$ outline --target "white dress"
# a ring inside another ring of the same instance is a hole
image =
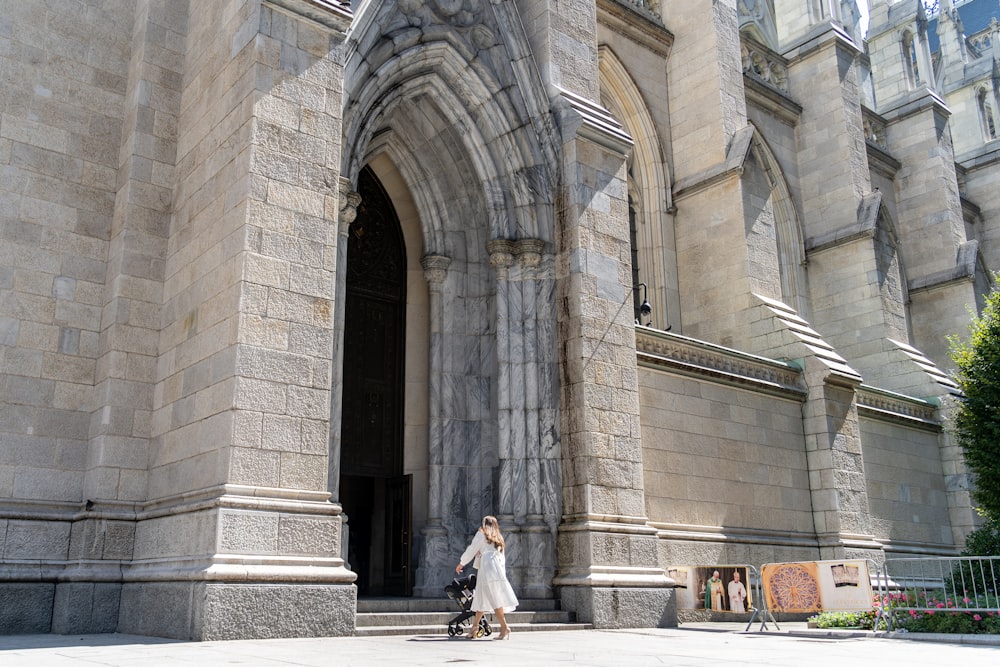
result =
[[[498,608],[503,608],[504,612],[510,612],[516,609],[518,601],[513,590],[506,577],[504,553],[486,540],[484,533],[480,530],[476,534],[472,542],[462,555],[460,562],[464,565],[474,559],[478,572],[471,610],[476,611],[492,612]]]

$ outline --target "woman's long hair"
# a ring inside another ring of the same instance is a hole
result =
[[[483,517],[482,526],[482,530],[488,543],[492,544],[497,550],[502,552],[506,546],[502,535],[500,531],[497,519],[491,515]]]

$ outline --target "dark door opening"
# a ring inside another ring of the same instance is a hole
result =
[[[348,561],[358,576],[359,595],[410,595],[412,591],[410,555],[410,477],[403,475],[403,367],[405,343],[405,248],[399,222],[390,200],[373,172],[367,168],[360,173],[358,187],[362,200],[348,236],[347,277],[345,316],[344,381],[342,416],[340,501],[349,520]]]

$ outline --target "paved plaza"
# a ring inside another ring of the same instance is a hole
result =
[[[876,665],[994,667],[1000,663],[1000,638],[965,638],[987,644],[952,643],[962,637],[941,641],[920,641],[874,637],[860,633],[827,634],[821,633],[723,631],[683,626],[678,629],[654,629],[609,631],[515,632],[509,641],[451,639],[443,635],[262,640],[194,643],[125,635],[100,635],[78,636],[40,635],[0,637],[0,664],[4,667],[178,667],[182,665],[213,665],[269,667],[339,667],[371,665],[514,665],[521,667],[564,665],[613,667],[617,666],[668,665],[675,667],[718,667],[722,665],[764,665],[780,667]]]

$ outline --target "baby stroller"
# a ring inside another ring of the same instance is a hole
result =
[[[476,584],[476,574],[454,579],[444,589],[449,598],[456,601],[462,611],[448,622],[448,636],[452,637],[465,634],[467,629],[471,624],[471,619],[475,617],[475,612],[470,610],[473,598],[473,594]],[[488,621],[483,616],[476,631],[476,638],[492,635],[492,629]]]

